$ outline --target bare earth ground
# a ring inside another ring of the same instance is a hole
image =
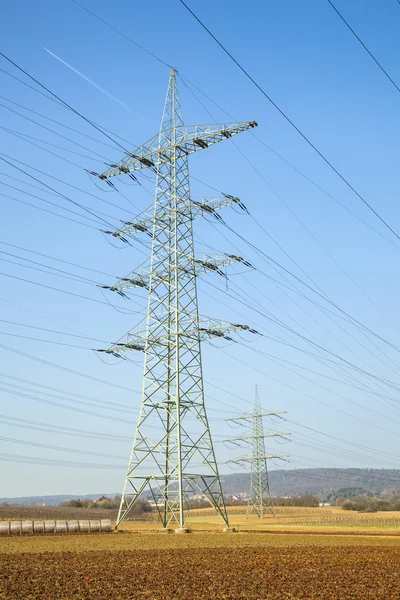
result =
[[[130,599],[175,600],[303,599],[314,600],[400,600],[400,538],[390,536],[374,537],[350,535],[346,536],[296,534],[262,534],[252,533],[224,534],[199,532],[188,535],[166,535],[154,533],[134,533],[79,535],[17,536],[0,539],[0,598],[17,600],[126,600]]]
[[[241,514],[231,516],[231,524],[239,527],[239,534],[221,533],[221,523],[207,510],[197,511],[191,520],[192,535],[160,534],[156,524],[126,524],[123,532],[107,534],[6,536],[0,538],[0,599],[15,600],[244,600],[400,600],[400,513],[352,514],[334,508],[329,510],[309,509],[288,509],[280,511],[276,519],[269,517],[261,521],[254,517],[247,519]]]

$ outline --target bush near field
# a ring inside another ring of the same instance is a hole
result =
[[[310,494],[304,494],[300,495],[287,497],[273,497],[273,505],[276,507],[280,506],[289,507],[319,507],[319,499],[317,496]],[[227,506],[247,506],[247,500],[234,500],[232,496],[228,496],[225,502]],[[205,502],[203,507],[209,507],[209,503]],[[196,505],[196,508],[202,508],[202,506]]]
[[[351,499],[344,500],[341,506],[343,510],[363,512],[375,512],[400,511],[400,496],[395,496],[389,500],[377,498],[372,498],[364,495]]]
[[[82,500],[78,499],[65,501],[59,506],[40,506],[36,505],[28,506],[21,506],[9,505],[6,503],[0,505],[0,520],[10,520],[29,519],[33,520],[50,519],[68,520],[91,519],[110,519],[114,522],[117,517],[120,501],[120,497],[108,498],[103,496],[97,500]],[[132,508],[131,514],[132,518],[141,517],[152,512],[152,508],[147,501],[140,501]]]

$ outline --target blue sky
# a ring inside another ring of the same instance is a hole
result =
[[[140,400],[142,356],[133,356],[135,363],[104,364],[91,350],[117,339],[144,317],[145,295],[138,290],[130,303],[101,292],[94,284],[59,277],[27,268],[23,257],[108,285],[143,263],[149,250],[138,242],[131,247],[113,247],[98,230],[37,210],[39,206],[92,225],[90,215],[44,187],[44,183],[114,223],[131,218],[152,203],[153,182],[141,179],[147,189],[124,181],[118,184],[121,195],[93,181],[81,167],[100,172],[106,162],[120,159],[122,151],[71,112],[0,71],[0,126],[1,152],[31,167],[19,166],[43,182],[36,182],[7,164],[0,164],[3,217],[0,237],[1,319],[86,336],[87,340],[1,323],[0,331],[1,455],[80,462],[83,468],[29,464],[21,458],[0,462],[2,496],[62,493],[116,492],[121,490]],[[215,189],[241,197],[254,219],[226,208],[223,216],[230,227],[310,285],[317,285],[339,306],[392,344],[398,344],[399,243],[322,161],[211,40],[178,1],[135,5],[81,0],[85,6],[175,68],[199,90],[179,84],[186,124],[208,123],[212,117],[223,123],[232,120],[200,92],[205,94],[239,121],[257,120],[256,138],[248,133],[210,149],[191,157],[192,193],[196,196],[218,195]],[[232,433],[223,418],[250,408],[255,383],[259,384],[262,406],[287,411],[288,420],[372,449],[369,453],[315,434],[289,422],[280,426],[293,432],[290,445],[270,444],[269,449],[291,454],[287,468],[330,466],[395,467],[398,444],[398,352],[327,311],[333,307],[296,282],[300,290],[322,304],[321,310],[285,286],[292,286],[231,230],[198,220],[194,225],[198,252],[207,252],[206,242],[220,251],[240,253],[258,268],[251,272],[233,268],[228,290],[214,275],[199,283],[200,313],[231,321],[244,320],[266,334],[254,341],[253,348],[297,365],[274,362],[242,345],[205,344],[203,350],[207,405],[221,471],[231,472],[225,463],[231,454],[221,441]],[[189,4],[286,113],[396,230],[399,222],[399,95],[325,1],[262,3],[253,0],[247,3],[193,3]],[[92,17],[71,1],[32,3],[22,0],[16,8],[5,4],[0,29],[3,52],[76,109],[123,139],[132,149],[158,132],[169,69]],[[398,32],[400,7],[395,0],[347,3],[337,0],[337,7],[396,82],[400,81]],[[318,354],[308,343],[265,318],[266,310],[292,328],[380,379],[342,368],[280,343],[289,343]],[[11,426],[14,418],[124,437],[103,440]],[[37,387],[34,383],[103,401],[91,409],[104,418],[37,401],[46,400],[89,411],[77,396]],[[3,348],[4,346],[133,390],[121,389],[66,372]],[[46,52],[45,47],[120,101],[115,101]],[[248,307],[249,300],[233,301],[237,287],[259,304],[256,312]],[[35,85],[2,58],[0,68],[31,85]],[[25,279],[89,297],[92,301],[21,281]],[[78,454],[20,444],[12,440],[69,448]],[[33,194],[80,213],[79,217],[26,194]],[[25,339],[18,335],[74,344],[77,348]],[[70,266],[29,252],[33,251],[74,263]],[[317,184],[318,188],[282,160],[278,154]],[[85,463],[110,465],[109,469],[89,469]],[[365,221],[367,226],[336,203],[332,197]],[[76,165],[43,151],[45,147]],[[102,273],[86,272],[75,265],[82,265]],[[233,407],[227,413],[218,399]],[[123,308],[117,312],[107,301]]]

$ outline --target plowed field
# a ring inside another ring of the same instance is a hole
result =
[[[400,600],[400,546],[382,546],[377,544],[357,546],[229,547],[229,543],[235,536],[225,536],[226,548],[180,548],[156,550],[114,550],[75,552],[56,552],[4,554],[0,555],[0,598],[18,600],[126,600],[136,599],[159,600],[240,600],[278,600],[282,599],[301,600]]]

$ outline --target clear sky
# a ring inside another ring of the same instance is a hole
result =
[[[178,2],[130,3],[82,0],[84,6],[176,69],[190,84],[179,83],[186,124],[232,121],[226,111],[238,121],[257,120],[256,136],[246,133],[190,158],[193,196],[218,196],[218,190],[241,197],[252,217],[225,208],[224,219],[244,240],[223,226],[199,220],[194,224],[198,252],[211,252],[206,243],[221,252],[240,254],[257,267],[253,272],[233,267],[228,285],[215,275],[199,282],[200,313],[225,320],[247,322],[265,336],[203,345],[207,406],[221,473],[232,472],[226,462],[235,452],[221,441],[233,433],[223,419],[250,408],[257,382],[263,406],[287,411],[288,422],[268,426],[293,432],[290,445],[270,441],[267,449],[292,455],[285,468],[322,467],[398,467],[400,358],[396,348],[350,324],[333,306],[269,263],[246,243],[246,239],[393,345],[399,344],[399,241],[375,218],[255,88]],[[8,156],[39,182],[0,161],[1,224],[0,243],[0,416],[0,497],[40,494],[114,492],[121,491],[140,401],[142,355],[132,355],[133,362],[101,361],[91,348],[107,347],[143,318],[146,297],[138,290],[129,302],[97,288],[96,283],[108,285],[143,263],[149,252],[141,237],[132,247],[110,244],[90,215],[64,198],[84,205],[114,226],[151,205],[155,181],[141,177],[141,187],[126,179],[117,183],[119,193],[91,178],[82,168],[99,172],[122,157],[122,151],[73,113],[13,78],[41,89],[4,59],[0,58],[0,157]],[[206,1],[189,5],[297,125],[395,229],[399,231],[399,95],[325,0],[231,3]],[[32,2],[4,3],[0,25],[1,51],[80,112],[125,140],[120,142],[131,150],[158,132],[169,73],[168,68],[107,27],[70,0]],[[400,83],[399,48],[400,6],[396,0],[335,2],[340,11],[395,81]],[[83,437],[60,427],[103,433],[105,439]],[[59,334],[30,329],[19,324],[57,330]],[[72,374],[76,370],[98,380]],[[292,286],[319,304],[312,304]],[[48,362],[71,369],[59,370]],[[88,298],[62,293],[52,287]]]

